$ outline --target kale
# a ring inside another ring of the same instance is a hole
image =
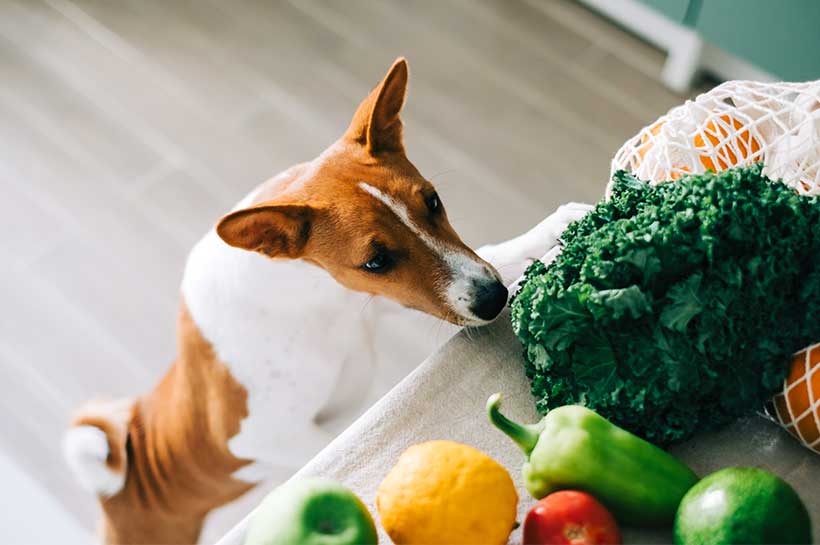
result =
[[[511,303],[513,328],[524,347],[525,368],[540,413],[565,404],[585,405],[620,426],[662,446],[685,439],[699,431],[715,429],[758,409],[782,385],[790,355],[820,338],[820,198],[801,196],[782,183],[763,177],[761,165],[754,166],[692,176],[651,186],[622,171],[615,174],[613,195],[583,218],[568,227],[561,239],[562,252],[548,267],[538,261],[531,266]]]

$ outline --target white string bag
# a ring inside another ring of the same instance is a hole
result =
[[[673,109],[626,142],[612,160],[612,172],[623,169],[653,184],[711,170],[718,171],[735,166],[763,162],[765,175],[773,179],[781,179],[802,194],[820,194],[820,80],[806,83],[762,83],[747,81],[727,82]],[[609,197],[612,182],[606,191]]]
[[[794,357],[782,391],[776,394],[766,407],[767,414],[776,421],[803,444],[814,451],[820,454],[820,343],[799,351]]]
[[[698,174],[710,169],[714,171],[760,162],[764,165],[763,173],[772,179],[780,179],[801,194],[820,195],[820,80],[806,83],[762,83],[746,81],[727,82],[673,109],[626,142],[612,160],[612,171],[625,170],[652,184],[677,179],[687,174]],[[781,392],[775,395],[767,408],[768,414],[804,445],[820,454],[820,344],[805,348],[796,354]],[[610,197],[611,181],[606,193]]]

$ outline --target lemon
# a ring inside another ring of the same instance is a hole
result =
[[[507,471],[494,460],[472,447],[451,441],[430,441],[410,447],[400,457],[397,463],[379,486],[376,503],[383,527],[396,545],[497,545],[506,543],[515,522],[518,497],[513,481]]]

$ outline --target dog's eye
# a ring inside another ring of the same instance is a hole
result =
[[[437,193],[434,193],[428,197],[427,196],[426,203],[428,210],[432,213],[437,213],[441,206],[439,197]]]
[[[387,271],[392,266],[393,262],[392,258],[387,253],[380,252],[364,264],[362,267],[365,271],[376,273],[381,273]]]

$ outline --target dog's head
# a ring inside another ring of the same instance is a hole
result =
[[[462,325],[479,325],[494,319],[506,304],[507,292],[494,268],[465,245],[449,223],[444,207],[433,185],[423,177],[404,154],[400,114],[405,98],[408,75],[406,60],[398,59],[381,82],[359,106],[345,135],[313,161],[293,168],[270,199],[231,213],[218,222],[217,233],[227,244],[275,258],[302,259],[322,267],[344,286],[356,290],[386,297],[405,305]]]

